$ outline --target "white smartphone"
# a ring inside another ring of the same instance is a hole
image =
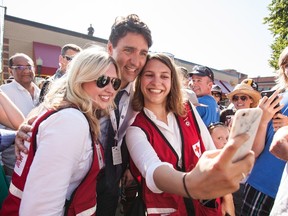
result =
[[[251,149],[253,145],[255,138],[260,122],[262,115],[262,110],[259,108],[249,108],[247,109],[243,109],[237,110],[234,116],[233,115],[233,120],[231,128],[229,135],[229,139],[233,138],[240,134],[244,133],[248,133],[249,134],[249,138],[237,151],[233,157],[233,162],[237,161],[241,159],[247,155],[247,154]]]

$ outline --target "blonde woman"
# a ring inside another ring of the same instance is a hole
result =
[[[274,88],[272,89],[277,89],[280,91],[278,92],[283,92],[287,91],[288,87],[288,45],[281,53],[278,60],[278,65],[279,69],[277,72],[276,77],[276,81],[275,79],[276,84]]]
[[[88,211],[91,216],[96,212],[96,177],[103,165],[103,151],[98,140],[100,129],[97,114],[112,105],[114,97],[121,84],[118,67],[115,61],[107,53],[94,48],[89,48],[77,54],[71,62],[67,75],[55,83],[38,109],[34,111],[38,118],[33,125],[31,144],[26,141],[25,146],[29,145],[29,155],[22,154],[22,158],[16,162],[8,197],[4,202],[2,208],[2,215],[63,215],[65,211],[70,215],[76,215]],[[85,196],[81,196],[77,192],[85,190]],[[33,159],[33,147],[36,153]],[[30,167],[29,172],[25,171]]]

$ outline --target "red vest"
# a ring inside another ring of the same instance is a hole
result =
[[[103,159],[103,149],[99,143],[94,144],[92,140],[93,154],[93,158],[92,163],[90,169],[82,181],[72,194],[70,200],[66,201],[65,208],[65,214],[70,216],[75,215],[82,213],[81,215],[86,216],[95,215],[96,209],[96,179],[100,169],[99,165],[99,161]],[[13,216],[19,215],[19,209],[21,201],[22,194],[30,167],[33,161],[34,156],[36,152],[36,137],[38,130],[39,124],[44,120],[57,111],[51,109],[38,119],[33,129],[32,134],[31,141],[28,156],[22,173],[20,177],[16,172],[13,173],[8,195],[3,204],[0,213],[0,215],[6,216],[5,215]],[[17,160],[15,165],[17,167]]]
[[[138,114],[132,126],[140,127],[145,133],[149,142],[153,147],[159,158],[163,162],[170,162],[176,170],[187,172],[192,170],[196,165],[200,157],[205,150],[205,147],[201,138],[197,122],[191,107],[187,103],[186,108],[188,112],[187,116],[183,117],[176,116],[177,122],[179,127],[182,143],[182,161],[180,161],[176,152],[168,141],[153,122],[147,117],[143,111]],[[152,192],[147,186],[144,178],[142,178],[141,174],[133,162],[130,161],[131,166],[130,168],[133,175],[142,186],[142,193],[148,215],[159,215],[169,213],[169,215],[182,216],[188,215],[183,197],[178,195],[167,193],[163,193],[157,194]],[[206,215],[213,216],[221,215],[220,200],[218,198],[218,208],[208,208],[204,206],[197,200],[193,200],[195,215],[204,216]],[[170,214],[172,208],[174,213]],[[192,202],[190,202],[191,206]]]

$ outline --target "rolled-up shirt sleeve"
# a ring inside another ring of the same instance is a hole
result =
[[[148,187],[152,192],[156,193],[160,193],[164,192],[160,190],[155,184],[153,176],[155,169],[162,165],[167,165],[173,168],[172,164],[166,162],[162,162],[157,155],[155,151],[149,142],[146,135],[139,127],[131,126],[127,128],[126,137],[126,141],[128,150],[133,161],[143,177],[145,178]]]

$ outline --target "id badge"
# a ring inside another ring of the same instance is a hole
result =
[[[122,163],[122,161],[121,148],[117,146],[113,146],[112,149],[112,155],[113,161],[113,165],[117,165]]]

